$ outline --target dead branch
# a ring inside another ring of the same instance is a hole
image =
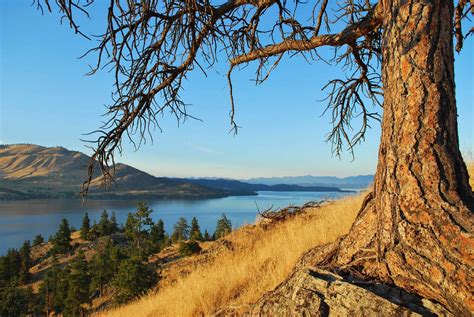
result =
[[[271,223],[274,223],[283,221],[304,213],[311,208],[319,208],[324,205],[325,205],[330,201],[325,199],[325,200],[316,201],[312,201],[308,202],[301,206],[295,206],[291,205],[287,207],[280,209],[274,209],[273,206],[269,208],[262,211],[258,210],[258,205],[257,210],[260,217],[267,220]]]

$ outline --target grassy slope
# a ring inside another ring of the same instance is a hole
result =
[[[151,294],[120,308],[101,314],[105,316],[185,316],[208,315],[224,307],[238,307],[244,311],[247,304],[254,302],[265,292],[274,288],[286,278],[302,254],[315,246],[333,241],[341,235],[347,233],[354,220],[363,197],[361,196],[345,198],[319,209],[308,210],[307,213],[264,229],[262,225],[248,225],[234,232],[224,239],[229,242],[217,241],[215,246],[203,254],[179,261],[163,271],[164,277],[158,286],[159,290],[156,294]]]
[[[260,298],[264,293],[273,289],[287,277],[301,255],[313,247],[334,241],[338,237],[347,233],[357,214],[363,195],[355,197],[344,198],[322,208],[310,210],[305,214],[271,227],[265,230],[261,225],[248,225],[234,232],[226,238],[229,243],[222,241],[216,243],[226,247],[213,246],[203,254],[178,261],[163,270],[163,278],[158,286],[159,290],[120,308],[99,314],[102,316],[187,316],[208,315],[227,307],[232,307],[243,312],[247,306]],[[469,164],[470,183],[474,188],[474,163]]]

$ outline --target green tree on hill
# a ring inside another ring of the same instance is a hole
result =
[[[150,233],[150,240],[152,247],[151,247],[153,252],[157,252],[161,250],[166,244],[166,241],[168,238],[165,231],[164,227],[164,223],[162,219],[159,219],[157,223],[152,226]]]
[[[91,278],[90,277],[88,264],[82,251],[81,251],[69,266],[69,273],[67,277],[67,294],[64,303],[64,316],[80,316],[84,315],[84,310],[81,305],[89,302],[89,291]]]
[[[117,221],[115,212],[112,212],[109,223],[109,227],[108,229],[109,235],[112,234],[114,234],[119,231],[118,221],[117,223]]]
[[[203,235],[202,235],[198,221],[196,218],[197,217],[193,217],[191,222],[190,235],[190,239],[193,240],[199,241],[203,241]]]
[[[149,237],[151,229],[154,225],[150,215],[153,211],[144,203],[139,203],[136,212],[128,214],[127,220],[124,228],[125,236],[132,241],[135,248],[133,253],[137,253],[140,257],[144,255],[148,252],[150,242]]]
[[[21,260],[19,275],[19,284],[24,285],[28,283],[31,277],[29,270],[32,264],[31,255],[31,248],[30,241],[26,240],[23,244],[19,251],[19,253]]]
[[[90,238],[90,219],[87,212],[86,212],[83,219],[81,228],[80,232],[81,238],[85,240],[89,240]]]
[[[0,288],[5,287],[10,284],[13,279],[17,279],[20,271],[22,260],[19,252],[15,249],[8,249],[5,256],[0,257]]]
[[[67,219],[63,218],[61,221],[58,232],[57,231],[56,235],[52,238],[53,246],[52,250],[53,254],[65,253],[69,252],[72,248],[71,243],[71,233],[69,225]]]
[[[100,237],[106,236],[109,235],[110,226],[110,222],[108,214],[109,213],[105,210],[103,210],[101,214],[99,222],[97,226],[97,231]]]
[[[33,245],[34,247],[37,246],[41,245],[44,241],[44,237],[40,234],[39,234],[37,235],[36,235],[34,240],[33,241]]]
[[[97,252],[92,259],[90,264],[91,276],[91,291],[98,290],[102,297],[104,288],[110,282],[117,271],[120,263],[125,257],[121,252],[119,248],[113,245],[112,240],[107,240],[103,245],[99,246]]]
[[[17,286],[12,283],[3,288],[0,288],[0,316],[24,316],[28,314],[29,310],[29,304],[32,297],[32,293],[30,289],[21,288]]]
[[[223,213],[220,219],[218,219],[215,234],[215,238],[218,239],[225,236],[231,232],[232,230],[232,225],[230,219],[228,219],[224,213]]]
[[[56,257],[53,260],[51,268],[47,271],[42,285],[40,291],[40,296],[46,298],[45,308],[44,313],[53,311],[58,314],[62,313],[64,310],[64,304],[67,297],[68,287],[68,277],[69,271],[67,265],[65,268],[61,268]]]
[[[128,259],[121,262],[117,273],[113,279],[112,283],[117,291],[115,299],[118,303],[123,303],[140,295],[155,285],[158,279],[158,276],[155,270],[137,259]]]
[[[171,236],[171,241],[176,242],[189,239],[190,232],[190,228],[185,217],[180,217],[177,222],[174,226],[173,228],[173,232]]]
[[[211,239],[212,239],[207,230],[208,229],[206,229],[203,236],[203,240],[206,241],[211,241]]]

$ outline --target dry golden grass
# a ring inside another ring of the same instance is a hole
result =
[[[122,307],[100,314],[104,316],[191,316],[208,315],[222,308],[233,307],[244,309],[246,305],[259,299],[264,293],[273,289],[287,277],[302,254],[315,246],[331,242],[348,231],[354,220],[364,195],[342,199],[321,208],[310,210],[305,214],[273,226],[265,230],[260,226],[246,226],[234,232],[226,238],[232,244],[232,250],[222,249],[208,261],[195,261],[199,262],[189,274],[180,278],[173,278],[174,283],[163,283],[157,294],[151,294]]]
[[[355,218],[364,195],[342,199],[320,209],[313,209],[302,215],[264,230],[261,226],[246,226],[234,232],[225,239],[232,243],[232,250],[224,249],[209,257],[199,258],[199,256],[186,259],[167,268],[159,291],[155,294],[151,294],[127,305],[101,314],[103,316],[192,316],[208,315],[227,307],[245,309],[247,305],[256,301],[266,292],[272,290],[287,277],[302,254],[313,247],[334,241],[338,237],[347,233]],[[471,186],[474,187],[474,162],[468,164]]]

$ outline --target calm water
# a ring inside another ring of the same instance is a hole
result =
[[[71,225],[80,228],[84,212],[88,212],[92,222],[99,219],[101,211],[105,209],[110,212],[115,211],[119,223],[123,223],[126,219],[128,212],[135,210],[138,201],[110,200],[87,200],[83,206],[80,200],[69,200],[39,200],[17,201],[0,201],[0,254],[4,254],[7,249],[12,247],[17,248],[26,240],[33,240],[35,235],[42,234],[46,239],[57,231],[59,223],[62,218],[67,218]],[[236,196],[216,199],[196,200],[189,201],[183,200],[167,200],[147,201],[148,205],[153,209],[152,217],[155,221],[160,218],[164,220],[166,232],[170,233],[178,218],[182,216],[187,217],[189,224],[192,217],[196,215],[202,230],[207,229],[212,235],[217,220],[223,212],[231,219],[234,229],[244,224],[253,223],[257,215],[257,204],[259,209],[263,210],[272,206],[276,208],[285,207],[291,204],[300,205],[308,201],[328,198],[332,199],[341,197],[349,193],[282,192],[260,192],[258,196]]]

